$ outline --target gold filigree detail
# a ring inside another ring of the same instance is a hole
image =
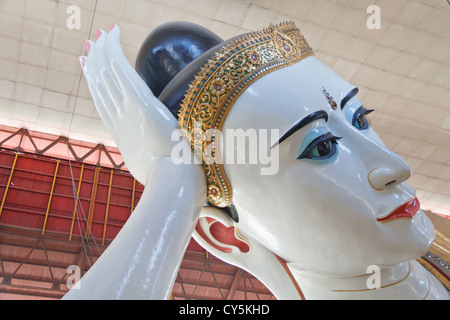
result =
[[[217,78],[212,82],[211,86],[210,91],[211,89],[211,94],[218,96],[219,96],[225,93],[226,91],[227,86],[224,80],[220,79],[221,78]]]
[[[218,158],[218,151],[216,147],[218,136],[213,133],[211,139],[207,139],[200,143],[193,141],[193,132],[196,127],[195,123],[201,122],[201,129],[206,132],[210,129],[221,130],[225,119],[229,111],[236,100],[245,90],[258,79],[271,72],[288,66],[314,54],[303,36],[293,22],[285,22],[276,26],[270,25],[267,29],[243,35],[225,46],[211,58],[208,62],[195,77],[189,88],[181,105],[178,122],[179,126],[187,135],[195,152],[202,155],[205,149],[211,150],[211,154],[206,158],[209,160]],[[208,201],[212,204],[219,207],[225,207],[231,204],[232,198],[232,190],[222,165],[216,161],[207,161],[203,160],[203,167],[206,173],[208,188]]]
[[[220,201],[222,197],[222,193],[219,187],[213,184],[209,184],[211,185],[208,185],[208,196],[214,200],[215,201]]]
[[[258,65],[261,61],[261,57],[257,50],[254,49],[254,50],[249,51],[247,55],[249,62],[253,65]]]

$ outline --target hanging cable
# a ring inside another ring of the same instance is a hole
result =
[[[75,211],[77,223],[79,229],[82,246],[86,257],[89,259],[91,266],[93,265],[92,257],[94,256],[88,243],[86,244],[89,240],[82,230],[81,225],[81,220],[79,214],[81,210],[82,217],[88,229],[92,239],[92,241],[97,249],[99,255],[101,251],[95,239],[86,217],[85,213],[80,200],[77,194],[77,189],[75,186],[72,164],[70,156],[69,141],[66,141],[70,171],[72,183],[72,187],[74,195],[75,207],[80,209]],[[70,137],[75,110],[77,104],[82,78],[83,73],[81,73],[78,80],[78,84],[73,107],[69,126],[68,137]],[[95,2],[89,29],[89,38],[91,38],[93,27],[94,18],[97,10],[98,0],[95,1]],[[82,180],[81,178],[79,182],[79,186],[81,189]]]

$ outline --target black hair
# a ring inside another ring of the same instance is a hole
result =
[[[213,55],[234,38],[225,41],[209,30],[196,24],[187,22],[168,22],[154,29],[146,38],[140,48],[136,59],[135,68],[137,72],[146,83],[153,93],[171,112],[178,119],[178,113],[184,96],[195,76]],[[236,209],[233,204],[223,209],[235,222],[239,222],[239,217]]]

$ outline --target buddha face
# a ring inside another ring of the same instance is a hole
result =
[[[357,89],[312,56],[291,66],[273,72],[256,81],[240,96],[231,109],[222,129],[279,129],[280,138],[271,149],[278,148],[278,171],[271,175],[261,175],[263,165],[224,163],[224,167],[233,189],[233,202],[239,214],[238,228],[258,241],[298,270],[328,276],[352,276],[366,273],[367,267],[371,265],[386,266],[417,258],[423,254],[431,244],[434,237],[434,229],[430,221],[420,209],[414,190],[405,182],[411,175],[410,167],[397,155],[386,148],[369,123],[370,107],[362,105],[357,96]],[[245,150],[235,148],[234,153],[238,158],[247,156]],[[332,108],[329,98],[337,103]]]

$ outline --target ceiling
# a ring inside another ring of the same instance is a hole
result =
[[[116,146],[98,116],[76,58],[84,54],[83,41],[87,39],[94,40],[95,29],[107,29],[116,22],[122,30],[122,44],[126,55],[133,65],[140,45],[148,33],[155,27],[167,21],[182,20],[198,23],[210,29],[225,39],[287,20],[295,21],[315,51],[318,58],[360,88],[360,100],[377,111],[371,115],[372,123],[386,145],[403,157],[414,171],[409,183],[416,188],[423,208],[445,215],[450,215],[450,5],[446,0],[207,0],[0,0],[0,125],[4,125],[70,137],[74,139],[111,146]],[[372,4],[379,6],[381,15],[381,29],[367,29],[366,23],[371,14],[365,10]],[[79,5],[81,22],[80,29],[68,29],[66,22],[70,15],[67,11],[69,5]]]

